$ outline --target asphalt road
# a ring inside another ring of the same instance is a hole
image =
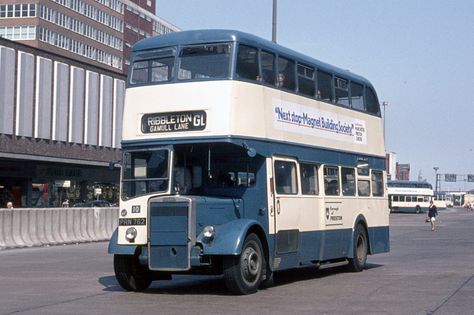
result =
[[[391,253],[369,257],[367,270],[360,273],[349,273],[340,268],[318,271],[312,268],[281,273],[275,277],[276,285],[249,296],[234,296],[228,293],[221,277],[178,276],[171,281],[155,282],[150,289],[142,293],[125,292],[118,285],[113,275],[112,256],[107,254],[107,243],[95,243],[0,251],[0,314],[221,314],[474,314],[474,212],[467,212],[463,209],[450,209],[440,213],[439,231],[431,232],[422,214],[391,214]]]

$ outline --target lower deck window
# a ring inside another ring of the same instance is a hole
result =
[[[344,196],[354,196],[355,194],[356,189],[355,184],[355,170],[352,168],[343,168],[345,167],[341,168],[342,186],[342,192]]]
[[[384,194],[383,174],[382,171],[372,171],[372,186],[373,196],[383,196]]]
[[[300,167],[301,184],[301,188],[302,194],[307,195],[316,195],[319,193],[318,180],[318,169],[316,165],[306,164],[301,164]]]
[[[292,162],[286,161],[275,161],[275,186],[277,194],[296,194],[297,190],[296,164]]]
[[[339,195],[340,190],[339,187],[339,168],[334,166],[325,166],[324,169],[324,177],[325,193],[326,195],[335,196]]]

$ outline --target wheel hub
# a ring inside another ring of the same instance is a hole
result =
[[[260,259],[258,253],[252,248],[248,248],[245,253],[244,258],[244,274],[246,279],[250,280],[258,276],[260,267],[259,265],[259,261]]]

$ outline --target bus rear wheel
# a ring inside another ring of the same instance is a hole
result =
[[[361,272],[365,268],[368,252],[368,240],[366,231],[364,227],[360,224],[358,224],[354,232],[353,249],[353,258],[349,258],[349,269],[354,272]]]
[[[228,256],[224,257],[224,277],[227,288],[232,292],[240,295],[255,293],[257,290],[262,280],[264,265],[264,256],[260,239],[253,233],[247,236],[244,243],[241,254],[236,256]]]
[[[148,270],[143,267],[139,262],[137,256],[133,255],[120,255],[116,254],[114,257],[114,269],[116,278],[118,282],[122,288],[128,291],[142,291],[148,288],[152,281],[149,277]]]
[[[415,210],[418,215],[421,211],[421,207],[418,205],[416,205]]]

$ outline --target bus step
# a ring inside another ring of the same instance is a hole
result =
[[[330,262],[318,263],[317,266],[320,269],[324,269],[338,267],[343,266],[348,264],[348,260],[342,260],[344,261]]]

